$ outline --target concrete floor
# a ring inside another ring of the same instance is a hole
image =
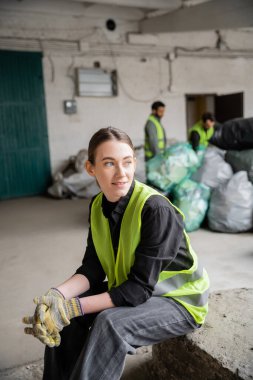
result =
[[[81,263],[85,248],[87,233],[88,200],[55,200],[41,197],[31,198],[5,201],[0,203],[0,287],[1,291],[0,324],[0,369],[8,368],[35,361],[43,357],[44,346],[33,337],[24,335],[21,320],[24,315],[32,314],[34,310],[32,300],[34,296],[43,294],[50,286],[55,286],[73,274],[75,270]],[[208,271],[211,279],[211,290],[216,290],[246,287],[253,287],[252,265],[253,261],[253,233],[231,234],[221,234],[202,229],[190,234],[192,244]]]

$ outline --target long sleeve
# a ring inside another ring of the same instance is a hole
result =
[[[109,292],[113,302],[117,306],[136,306],[144,302],[151,297],[152,293],[161,271],[173,264],[177,254],[181,257],[179,261],[182,260],[183,254],[179,254],[183,240],[183,221],[181,216],[162,196],[150,196],[143,209],[142,216],[141,239],[135,253],[135,261],[128,276],[128,280],[116,288],[112,288]]]
[[[192,133],[191,131],[190,138],[191,139],[189,139],[193,149],[196,150],[198,148],[200,139],[199,133],[195,131],[193,131]]]
[[[90,283],[91,287],[95,286],[98,284],[103,282],[106,276],[105,275],[104,271],[96,253],[94,245],[92,239],[91,235],[91,231],[89,228],[89,232],[87,241],[87,245],[82,264],[76,271],[75,273],[77,274],[81,274],[85,276],[86,276]]]

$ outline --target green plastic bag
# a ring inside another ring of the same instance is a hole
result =
[[[205,217],[208,208],[208,204],[211,192],[210,188],[203,184],[193,181],[189,179],[186,179],[176,186],[173,191],[173,204],[179,208],[183,212],[185,216],[185,228],[187,232],[193,231],[199,228]]]
[[[196,152],[198,159],[198,163],[192,168],[192,172],[195,172],[198,168],[202,166],[204,159],[207,147],[203,145],[199,145],[196,151]]]
[[[177,143],[167,148],[163,154],[158,155],[154,157],[146,163],[147,167],[147,178],[149,183],[162,190],[166,192],[170,192],[174,186],[181,182],[185,178],[189,177],[194,170],[200,165],[200,158],[194,151],[189,143]]]

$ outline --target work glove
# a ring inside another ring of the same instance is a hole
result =
[[[44,296],[40,297],[35,297],[34,303],[38,305],[45,305],[46,307],[36,308],[37,316],[41,324],[45,327],[48,334],[54,337],[66,326],[70,324],[70,319],[83,315],[83,313],[80,302],[79,298],[75,297],[69,300],[66,300],[61,297],[49,296]]]
[[[63,299],[65,299],[64,295],[56,288],[50,288],[45,294],[45,296],[50,296],[59,297]]]
[[[59,346],[61,341],[60,333],[55,330],[52,334],[48,333],[44,324],[40,321],[38,313],[36,312],[37,308],[33,316],[27,316],[22,319],[23,323],[30,325],[32,325],[32,327],[26,327],[24,330],[25,334],[27,334],[32,335],[38,339],[44,344],[50,347]],[[46,313],[48,309],[46,305],[41,305],[41,309],[40,307],[41,312],[45,312]]]
[[[47,311],[48,307],[43,304],[38,304],[35,311],[34,316],[28,316],[23,318],[23,323],[28,324],[33,326],[31,327],[26,327],[23,331],[27,334],[32,335],[40,340],[44,344],[48,345],[49,347],[60,346],[61,338],[59,332],[55,330],[50,333],[48,333],[46,326],[41,321],[39,315],[44,315]],[[56,288],[51,288],[46,292],[45,296],[49,296],[58,297],[62,299],[65,299],[64,295]]]

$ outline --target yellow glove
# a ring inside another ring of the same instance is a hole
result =
[[[59,297],[49,296],[44,296],[40,297],[35,297],[34,303],[38,305],[44,304],[47,308],[41,308],[41,307],[37,310],[39,319],[41,323],[45,327],[48,334],[54,336],[62,330],[66,326],[70,324],[70,319],[83,315],[83,314],[79,298],[77,297],[67,300]]]
[[[59,331],[54,330],[51,326],[49,331],[48,332],[44,324],[42,322],[42,324],[41,328],[46,331],[45,332],[49,339],[49,335],[50,337],[50,341],[52,345],[52,339],[56,338],[55,346],[59,346],[61,338],[60,340],[60,338]],[[65,300],[65,298],[63,294],[56,288],[50,288],[45,294],[45,296],[51,296],[60,298],[64,300]],[[38,303],[35,312],[36,315],[39,320],[40,320],[40,315],[44,315],[46,312],[48,308],[48,307],[43,304],[40,303],[39,305]]]
[[[65,299],[64,295],[56,288],[50,288],[45,294],[45,296],[52,296],[59,297],[63,299]]]
[[[46,328],[43,323],[42,324],[37,313],[36,310],[34,316],[28,316],[23,318],[23,323],[28,324],[33,326],[31,327],[26,327],[24,330],[25,334],[27,334],[32,335],[38,339],[44,344],[48,345],[50,347],[59,346],[60,344],[61,338],[59,332],[55,330],[52,334],[48,333]],[[41,305],[41,312],[47,312],[47,306],[45,305]]]
[[[40,321],[39,315],[47,313],[48,307],[43,304],[38,304],[35,311],[34,316],[28,316],[23,318],[23,323],[28,324],[33,326],[31,327],[26,327],[23,331],[27,334],[32,335],[40,340],[44,344],[48,345],[49,347],[60,346],[61,338],[59,332],[55,329],[50,328],[50,334],[47,330],[44,324]],[[56,288],[50,288],[44,296],[51,296],[58,297],[62,299],[65,299],[64,295]]]

